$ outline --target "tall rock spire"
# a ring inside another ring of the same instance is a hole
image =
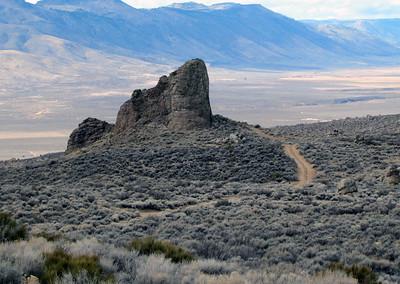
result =
[[[212,115],[209,98],[209,80],[206,65],[201,59],[195,59],[187,62],[177,70],[171,73],[169,77],[165,76],[161,77],[158,83],[154,88],[146,90],[135,90],[131,99],[126,102],[122,105],[118,115],[115,128],[115,132],[122,133],[127,130],[136,128],[151,122],[163,124],[169,128],[175,130],[187,130],[210,127]]]

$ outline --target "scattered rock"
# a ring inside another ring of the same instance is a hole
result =
[[[338,183],[337,188],[338,193],[343,194],[348,194],[353,193],[358,191],[357,183],[352,179],[348,178],[344,179],[343,179]]]
[[[234,133],[230,134],[229,138],[229,142],[235,143],[235,144],[239,143],[240,139],[239,135],[237,133]]]
[[[396,165],[392,165],[387,171],[385,178],[385,181],[390,185],[396,185],[400,184],[400,167]]]
[[[114,222],[119,222],[121,219],[119,215],[120,214],[115,214],[111,216],[111,220]]]
[[[77,129],[74,130],[70,136],[66,152],[72,152],[72,151],[86,147],[94,143],[102,138],[113,129],[113,125],[110,124],[104,121],[99,120],[94,118],[88,118],[82,122]]]
[[[119,134],[145,124],[154,123],[162,124],[173,130],[189,130],[197,128],[207,128],[211,126],[211,122],[212,114],[209,99],[209,80],[205,63],[201,59],[196,59],[187,62],[177,70],[171,73],[169,77],[165,76],[161,77],[156,87],[146,90],[135,90],[132,95],[132,98],[122,105],[118,114],[116,123],[115,132]]]
[[[26,278],[25,283],[28,284],[39,284],[40,282],[38,278],[34,276],[30,276]]]
[[[242,143],[246,141],[246,136],[241,133],[232,133],[227,137],[223,138],[214,140],[214,143],[223,145],[226,144],[237,144]]]

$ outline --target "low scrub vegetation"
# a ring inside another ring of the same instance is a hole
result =
[[[398,162],[400,116],[340,120],[313,125],[303,125],[270,129],[271,134],[282,136],[299,145],[300,152],[318,169],[318,176],[312,186],[302,189],[295,189],[288,182],[268,182],[278,177],[275,173],[283,174],[288,180],[296,175],[294,162],[283,155],[280,143],[268,141],[236,127],[222,124],[223,131],[212,129],[206,133],[171,134],[151,131],[140,134],[125,147],[96,152],[92,151],[65,160],[52,156],[24,161],[0,162],[0,209],[18,215],[18,222],[34,226],[33,231],[61,232],[71,240],[92,236],[106,243],[128,244],[134,239],[149,235],[170,241],[193,253],[199,259],[215,259],[216,263],[197,266],[200,261],[174,263],[161,252],[152,257],[132,249],[123,261],[101,251],[108,246],[100,245],[88,252],[85,247],[97,244],[91,241],[82,246],[81,242],[75,243],[46,234],[41,236],[56,243],[67,243],[66,252],[76,256],[84,249],[86,255],[98,255],[101,265],[106,260],[119,267],[115,275],[122,275],[127,279],[149,279],[139,273],[158,263],[158,274],[170,275],[187,265],[204,275],[220,279],[229,278],[239,269],[226,266],[226,262],[239,261],[241,267],[253,267],[256,263],[267,266],[299,264],[308,274],[325,270],[331,262],[356,263],[371,267],[382,283],[400,283],[400,247],[397,243],[400,237],[400,187],[385,184],[385,176],[387,167]],[[10,278],[16,271],[38,275],[36,271],[43,268],[44,258],[36,257],[36,249],[25,247],[23,265],[8,259],[0,269],[9,271]],[[336,184],[345,177],[356,181],[358,192],[348,195],[337,195]],[[238,133],[246,138],[233,146],[233,152],[228,150],[225,144],[231,133]],[[359,279],[363,271],[351,274]],[[370,139],[380,143],[365,143]],[[346,275],[346,270],[334,271]],[[68,272],[62,278],[71,279]],[[45,246],[53,246],[53,242],[47,242]],[[79,249],[71,251],[71,246]]]
[[[57,241],[61,239],[66,238],[60,234],[57,233],[41,232],[36,234],[35,233],[34,237],[39,238],[43,238],[47,240],[52,242]]]
[[[131,242],[130,248],[135,250],[142,254],[146,255],[159,254],[161,255],[175,263],[185,262],[189,262],[194,260],[194,256],[189,252],[167,241],[159,241],[152,237],[148,237],[141,239],[137,239]]]
[[[22,240],[27,238],[27,231],[25,225],[17,223],[10,215],[6,213],[0,212],[0,242],[11,241]]]
[[[378,282],[378,276],[374,273],[372,269],[366,266],[361,266],[357,265],[347,266],[342,263],[334,263],[329,266],[330,271],[342,271],[346,273],[347,275],[357,279],[359,284],[380,284],[380,282]]]
[[[357,284],[356,280],[346,275],[341,271],[330,271],[323,275],[311,276],[306,273],[291,266],[286,266],[264,269],[251,269],[235,262],[226,262],[214,260],[194,260],[190,262],[173,262],[162,255],[148,255],[112,245],[101,243],[94,239],[71,242],[64,240],[59,240],[55,242],[50,242],[42,238],[25,241],[4,243],[0,245],[0,283],[20,284],[23,276],[32,275],[37,276],[42,284],[109,284],[113,283],[124,284],[141,284],[145,283],[160,284],[245,284],[318,284],[322,283],[341,284]]]
[[[86,255],[76,256],[69,254],[62,249],[59,248],[54,251],[50,253],[45,254],[44,257],[45,258],[43,275],[40,277],[42,284],[53,284],[59,278],[66,274],[70,274],[74,280],[83,273],[89,277],[87,278],[94,282],[99,282],[107,279],[107,275],[105,275],[101,266],[100,265],[98,256],[90,256]]]

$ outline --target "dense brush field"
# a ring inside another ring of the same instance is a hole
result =
[[[214,127],[208,131],[195,131],[188,133],[171,132],[156,128],[151,131],[136,132],[117,143],[110,137],[78,154],[45,156],[32,160],[3,162],[0,166],[0,208],[28,226],[28,237],[43,234],[61,234],[63,239],[49,242],[43,239],[34,238],[29,241],[2,244],[0,249],[1,269],[11,275],[32,274],[40,275],[45,268],[46,254],[60,248],[72,259],[82,253],[96,258],[100,271],[109,273],[121,283],[354,283],[351,279],[341,281],[337,274],[357,276],[372,273],[383,283],[398,283],[400,279],[400,187],[385,183],[386,168],[398,164],[400,116],[383,116],[343,120],[319,124],[277,128],[266,130],[274,139],[270,140],[257,136],[250,126],[217,117]],[[149,237],[170,241],[193,256],[190,262],[175,263],[164,257],[141,254],[125,247],[133,240]],[[315,182],[303,188],[297,188],[293,182],[296,178],[296,164],[283,152],[282,143],[297,143],[302,153],[319,170]],[[356,188],[349,194],[338,194],[337,183],[344,178],[352,180]],[[65,273],[58,281],[69,283],[78,276]],[[334,275],[326,272],[331,267],[335,267]],[[374,277],[366,282],[358,283],[377,283]],[[321,280],[321,277],[332,277],[336,280]]]

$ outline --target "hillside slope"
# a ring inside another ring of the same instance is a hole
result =
[[[47,232],[60,233],[72,239],[94,236],[103,241],[124,244],[133,238],[151,235],[178,243],[199,257],[227,260],[235,259],[248,266],[269,265],[296,265],[310,272],[323,270],[334,261],[369,266],[389,283],[398,283],[400,277],[399,264],[400,250],[392,244],[398,240],[400,206],[395,202],[400,198],[398,186],[384,183],[385,167],[399,162],[395,155],[399,151],[398,134],[399,115],[346,120],[314,125],[279,128],[269,130],[271,134],[280,135],[300,145],[302,153],[318,167],[318,177],[314,183],[302,189],[295,188],[288,182],[295,176],[295,165],[284,154],[280,143],[257,137],[244,125],[215,116],[212,129],[180,133],[152,127],[134,132],[116,144],[97,145],[77,155],[51,155],[31,160],[0,162],[0,204],[2,209],[15,214],[21,222],[28,223],[33,233]],[[336,182],[343,177],[354,178],[359,190],[344,196],[336,192]],[[234,132],[241,138],[238,143],[228,142]],[[355,137],[364,133],[364,140]],[[345,154],[351,150],[351,157]]]

